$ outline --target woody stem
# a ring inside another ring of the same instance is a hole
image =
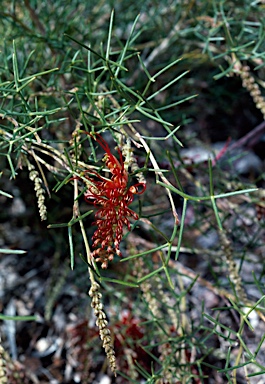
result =
[[[150,148],[145,141],[138,132],[134,132],[138,139],[141,143],[149,155],[150,160],[156,170],[156,174],[160,176],[164,183],[168,185],[172,185],[171,184],[166,178],[160,170],[159,166]],[[179,224],[179,220],[177,212],[175,206],[173,198],[170,190],[168,189],[167,188],[167,193],[169,198],[172,210],[173,215],[176,221],[176,224]]]

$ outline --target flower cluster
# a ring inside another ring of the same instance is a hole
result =
[[[254,77],[254,76],[251,75],[250,71],[250,67],[246,65],[240,68],[240,64],[239,66],[240,70],[239,74],[242,80],[242,84],[244,88],[246,88],[249,92],[256,106],[262,112],[264,119],[265,117],[265,100],[263,96],[259,86]]]
[[[93,201],[94,204],[98,209],[95,215],[96,219],[94,224],[98,227],[92,238],[94,250],[91,255],[98,261],[102,263],[102,268],[107,268],[108,262],[112,260],[115,254],[122,257],[119,246],[123,236],[123,227],[126,226],[130,231],[130,225],[129,218],[138,219],[138,215],[128,207],[132,202],[135,195],[143,193],[145,189],[145,183],[138,183],[132,186],[128,186],[128,173],[125,168],[121,152],[118,150],[119,156],[119,160],[111,153],[108,145],[102,137],[98,134],[94,137],[104,150],[106,154],[104,158],[105,163],[111,174],[111,178],[107,179],[96,172],[92,172],[93,177],[87,177],[88,182],[85,197],[87,202]]]
[[[32,164],[27,160],[26,159],[29,172],[29,177],[34,183],[34,189],[36,193],[40,217],[42,221],[47,219],[47,209],[45,205],[45,199],[44,195],[45,191],[42,187],[42,180],[40,179],[38,171],[36,170],[34,165]]]
[[[92,299],[91,306],[94,310],[95,315],[97,319],[96,324],[99,328],[100,337],[103,342],[103,347],[105,351],[110,364],[110,368],[116,377],[116,361],[114,349],[113,347],[111,333],[107,326],[108,322],[106,319],[106,315],[103,309],[103,305],[101,301],[102,294],[99,291],[99,285],[97,282],[93,282],[91,287],[89,291],[89,295]]]

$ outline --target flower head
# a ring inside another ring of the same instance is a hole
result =
[[[104,159],[105,163],[111,174],[111,178],[107,179],[96,172],[92,172],[94,177],[86,177],[90,182],[87,186],[87,190],[85,193],[85,198],[87,202],[93,201],[94,204],[98,209],[95,215],[96,219],[95,224],[97,228],[92,238],[94,250],[91,255],[98,261],[102,263],[102,268],[107,268],[108,262],[112,260],[115,254],[122,256],[119,248],[123,235],[123,229],[125,225],[130,231],[130,223],[129,218],[138,219],[138,215],[128,207],[134,199],[134,195],[143,193],[145,189],[145,183],[138,183],[132,186],[128,186],[128,172],[125,170],[121,152],[118,149],[119,155],[119,160],[111,153],[108,145],[100,135],[96,135],[96,140],[106,152]]]

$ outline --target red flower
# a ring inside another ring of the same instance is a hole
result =
[[[94,200],[94,205],[99,209],[95,215],[96,219],[94,224],[98,227],[92,238],[94,251],[92,252],[92,256],[102,263],[102,268],[107,268],[108,262],[112,260],[115,254],[122,257],[119,246],[123,236],[123,227],[126,226],[130,231],[130,225],[129,218],[138,219],[138,215],[128,207],[133,201],[134,195],[143,193],[146,187],[144,183],[139,183],[129,187],[128,184],[128,173],[124,166],[121,152],[118,148],[119,160],[111,153],[108,145],[102,137],[97,134],[96,140],[106,152],[104,159],[106,165],[112,175],[110,179],[105,178],[94,171],[93,174],[100,182],[90,177],[86,178],[94,184],[88,184],[85,194],[85,198],[87,202]]]

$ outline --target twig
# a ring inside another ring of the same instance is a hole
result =
[[[228,151],[245,146],[248,148],[252,148],[258,141],[265,131],[265,121],[263,121],[263,122],[253,129],[248,133],[244,136],[228,147],[227,151]]]
[[[38,17],[38,16],[35,11],[31,6],[29,2],[29,0],[24,0],[25,7],[27,8],[30,14],[30,16],[33,22],[37,28],[38,28],[42,35],[45,35],[46,33],[44,26],[43,26]]]

